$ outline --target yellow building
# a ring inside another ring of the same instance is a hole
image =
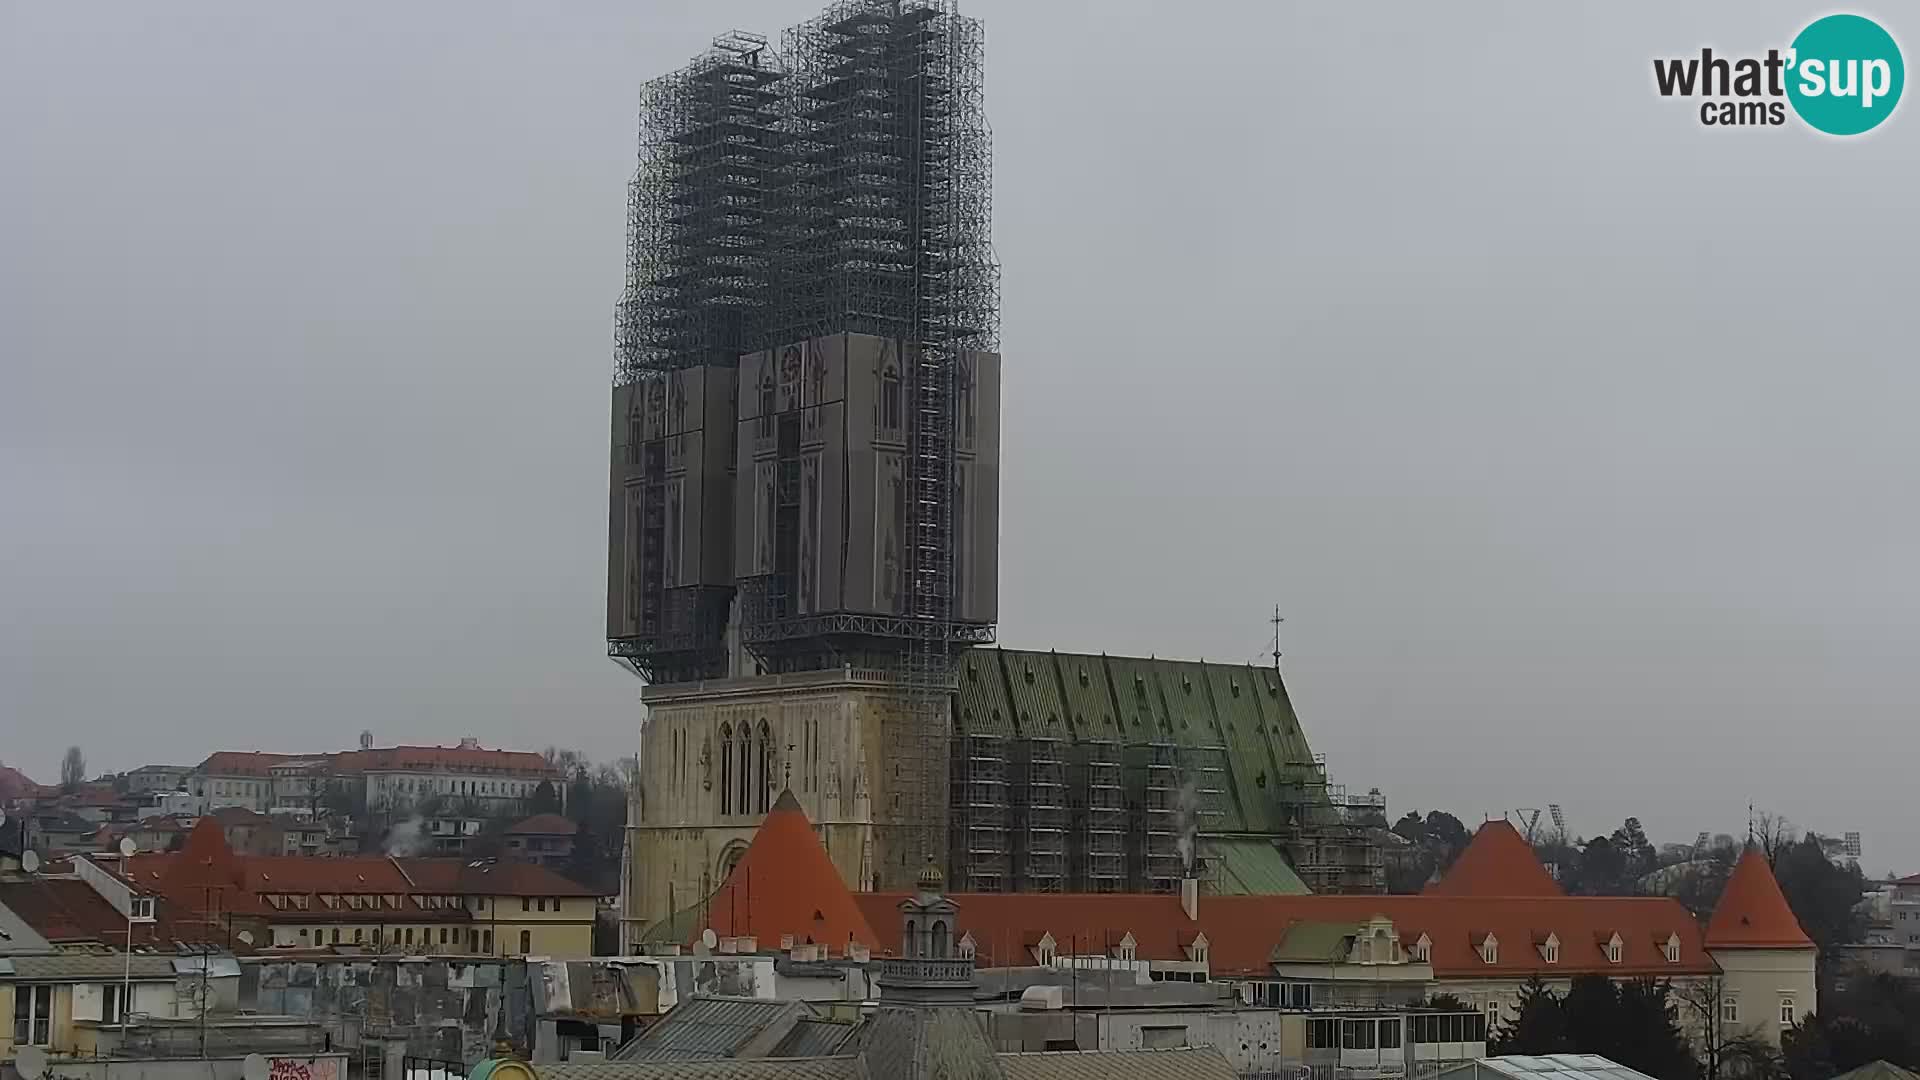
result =
[[[334,949],[393,954],[446,954],[574,959],[590,957],[598,897],[590,890],[542,866],[485,860],[379,857],[240,856],[231,852],[218,828],[201,819],[181,852],[134,856],[128,870],[134,887],[160,893],[161,919],[246,928],[253,941],[238,940],[257,949]]]

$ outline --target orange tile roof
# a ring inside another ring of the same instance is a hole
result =
[[[216,775],[269,776],[268,770],[273,766],[289,760],[296,760],[300,756],[274,753],[223,751],[210,754],[195,771]]]
[[[509,835],[576,835],[579,827],[575,822],[559,814],[547,813],[533,816],[518,822],[506,830]]]
[[[708,902],[708,926],[722,936],[756,936],[760,942],[777,945],[780,935],[793,934],[796,943],[826,945],[842,951],[853,941],[875,950],[881,943],[823,848],[804,812],[790,790],[784,791],[755,834],[753,840],[725,882]]]
[[[0,765],[0,801],[22,800],[36,795],[40,789],[39,785],[17,769],[10,766]]]
[[[981,964],[1020,966],[1034,963],[1028,946],[1050,931],[1060,951],[1103,952],[1101,945],[1133,934],[1140,959],[1181,960],[1196,930],[1207,935],[1211,969],[1220,974],[1270,974],[1273,950],[1293,924],[1359,922],[1381,914],[1392,920],[1404,948],[1410,948],[1424,933],[1431,941],[1434,973],[1440,978],[1549,977],[1592,972],[1618,976],[1697,974],[1716,970],[1705,950],[1699,926],[1675,899],[1655,897],[1202,896],[1195,921],[1187,919],[1177,896],[1137,894],[949,894],[958,907],[957,930],[973,934]],[[864,893],[854,898],[887,947],[896,948],[901,938],[900,893]],[[1549,965],[1531,942],[1555,933],[1562,944],[1558,963]],[[1621,964],[1608,963],[1603,944],[1617,932],[1625,943]],[[1477,945],[1490,931],[1499,943],[1496,964],[1482,961]],[[1672,934],[1680,938],[1680,963],[1667,963],[1661,948]]]
[[[557,776],[559,771],[538,753],[469,747],[397,746],[386,748],[342,752],[332,756],[336,768],[342,771],[392,771],[416,769],[449,769]]]
[[[420,891],[468,895],[493,895],[535,897],[590,897],[600,895],[588,887],[541,866],[513,861],[490,862],[454,859],[407,859],[397,860]]]
[[[292,754],[239,751],[213,752],[196,770],[208,774],[268,777],[272,768],[298,762],[312,762],[318,768],[345,773],[423,769],[453,769],[550,777],[559,775],[557,770],[539,753],[470,747],[402,746],[312,754]]]
[[[1436,896],[1520,897],[1561,897],[1565,893],[1541,865],[1531,846],[1508,821],[1498,819],[1485,822],[1441,879],[1427,886],[1424,894]]]
[[[4,905],[52,944],[95,942],[119,948],[127,941],[130,924],[135,945],[157,945],[163,940],[153,923],[131,923],[90,884],[78,878],[36,876],[0,882],[0,905]]]
[[[1729,878],[1707,926],[1706,940],[1712,948],[1814,948],[1813,943],[1804,932],[1789,906],[1765,857],[1755,848],[1749,847],[1742,855]]]

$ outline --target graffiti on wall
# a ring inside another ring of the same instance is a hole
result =
[[[268,1080],[342,1080],[339,1067],[340,1063],[338,1058],[287,1058],[275,1057],[269,1059]]]

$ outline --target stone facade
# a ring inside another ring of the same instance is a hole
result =
[[[783,789],[794,792],[845,885],[857,891],[911,888],[927,853],[915,850],[914,794],[898,771],[901,740],[898,729],[909,722],[908,701],[893,673],[844,668],[840,670],[746,677],[650,687],[644,692],[650,715],[642,736],[642,776],[631,841],[627,923],[642,928],[700,902],[720,887]]]

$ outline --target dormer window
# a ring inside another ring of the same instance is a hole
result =
[[[1560,958],[1560,943],[1556,934],[1551,934],[1541,943],[1540,948],[1543,961],[1550,965],[1558,965]]]
[[[1666,961],[1670,964],[1680,963],[1681,947],[1678,935],[1671,935],[1663,947],[1663,954]]]
[[[1431,963],[1431,940],[1424,932],[1412,946],[1411,954],[1414,961],[1420,963]]]
[[[1483,963],[1490,965],[1498,963],[1498,943],[1496,938],[1489,933],[1482,941],[1479,947],[1479,952]]]
[[[1130,931],[1118,944],[1115,950],[1115,958],[1123,962],[1132,963],[1136,957],[1136,942]]]
[[[1621,939],[1616,933],[1605,945],[1606,960],[1611,964],[1621,964],[1623,957],[1624,947]]]

